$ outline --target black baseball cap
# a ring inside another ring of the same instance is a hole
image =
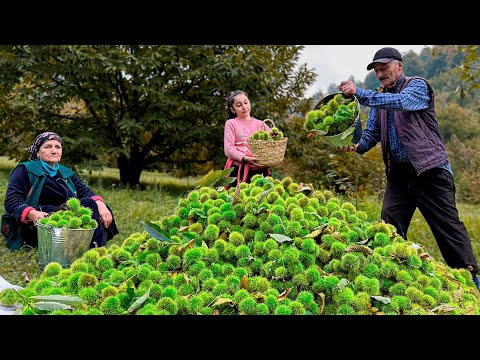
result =
[[[367,66],[367,70],[371,70],[373,68],[373,64],[376,63],[388,63],[393,60],[396,60],[403,61],[400,53],[397,49],[390,47],[384,47],[386,48],[382,48],[376,52],[373,58],[373,61]]]

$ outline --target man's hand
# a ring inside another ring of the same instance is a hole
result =
[[[342,81],[338,87],[338,89],[342,92],[344,96],[351,96],[355,94],[356,90],[356,86],[353,82],[349,80],[350,81]]]
[[[357,149],[359,145],[358,143],[353,145],[352,145],[339,148],[339,151],[344,152],[355,152]]]

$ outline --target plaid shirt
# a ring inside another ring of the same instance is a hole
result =
[[[390,149],[393,160],[397,162],[409,162],[408,156],[397,134],[393,121],[393,111],[401,110],[414,111],[423,110],[429,107],[430,98],[428,88],[425,82],[419,79],[413,79],[405,88],[401,93],[382,93],[357,87],[355,95],[358,99],[361,105],[368,106],[371,108],[368,116],[367,123],[358,147],[357,152],[362,154],[370,149],[381,141],[379,124],[376,120],[376,107],[387,110],[388,130]],[[450,165],[448,162],[440,166],[454,175]]]

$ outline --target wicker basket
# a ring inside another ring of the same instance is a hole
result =
[[[285,137],[281,139],[274,141],[265,140],[247,139],[247,142],[250,148],[252,155],[257,159],[256,163],[265,166],[272,166],[279,165],[283,162],[288,140],[289,139]],[[264,125],[269,120],[273,125],[273,127],[276,127],[274,122],[270,119],[264,119]]]
[[[348,129],[343,132],[339,134],[329,136],[327,135],[323,135],[322,138],[325,142],[334,147],[338,147],[339,148],[348,146],[357,143],[360,139],[363,133],[359,110],[357,110],[357,115],[352,125]],[[342,92],[335,92],[327,95],[318,101],[313,105],[312,110],[316,110],[333,98],[333,97]],[[353,95],[354,100],[357,104],[357,109],[359,109],[358,99]],[[317,133],[321,134],[321,131],[311,130],[310,134]]]

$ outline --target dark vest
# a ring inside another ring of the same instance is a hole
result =
[[[443,140],[438,125],[435,109],[434,95],[433,90],[430,85],[425,79],[418,77],[406,77],[403,73],[398,79],[393,88],[389,88],[387,92],[396,93],[400,93],[412,79],[420,79],[425,81],[428,87],[431,100],[428,108],[423,110],[415,111],[394,111],[393,114],[394,125],[400,140],[418,176],[426,171],[439,166],[448,162],[448,158]],[[387,116],[387,110],[380,109],[376,109],[376,118],[379,123],[381,134],[381,142],[383,157],[386,167],[387,176],[388,176],[390,167],[390,161],[388,139]]]

